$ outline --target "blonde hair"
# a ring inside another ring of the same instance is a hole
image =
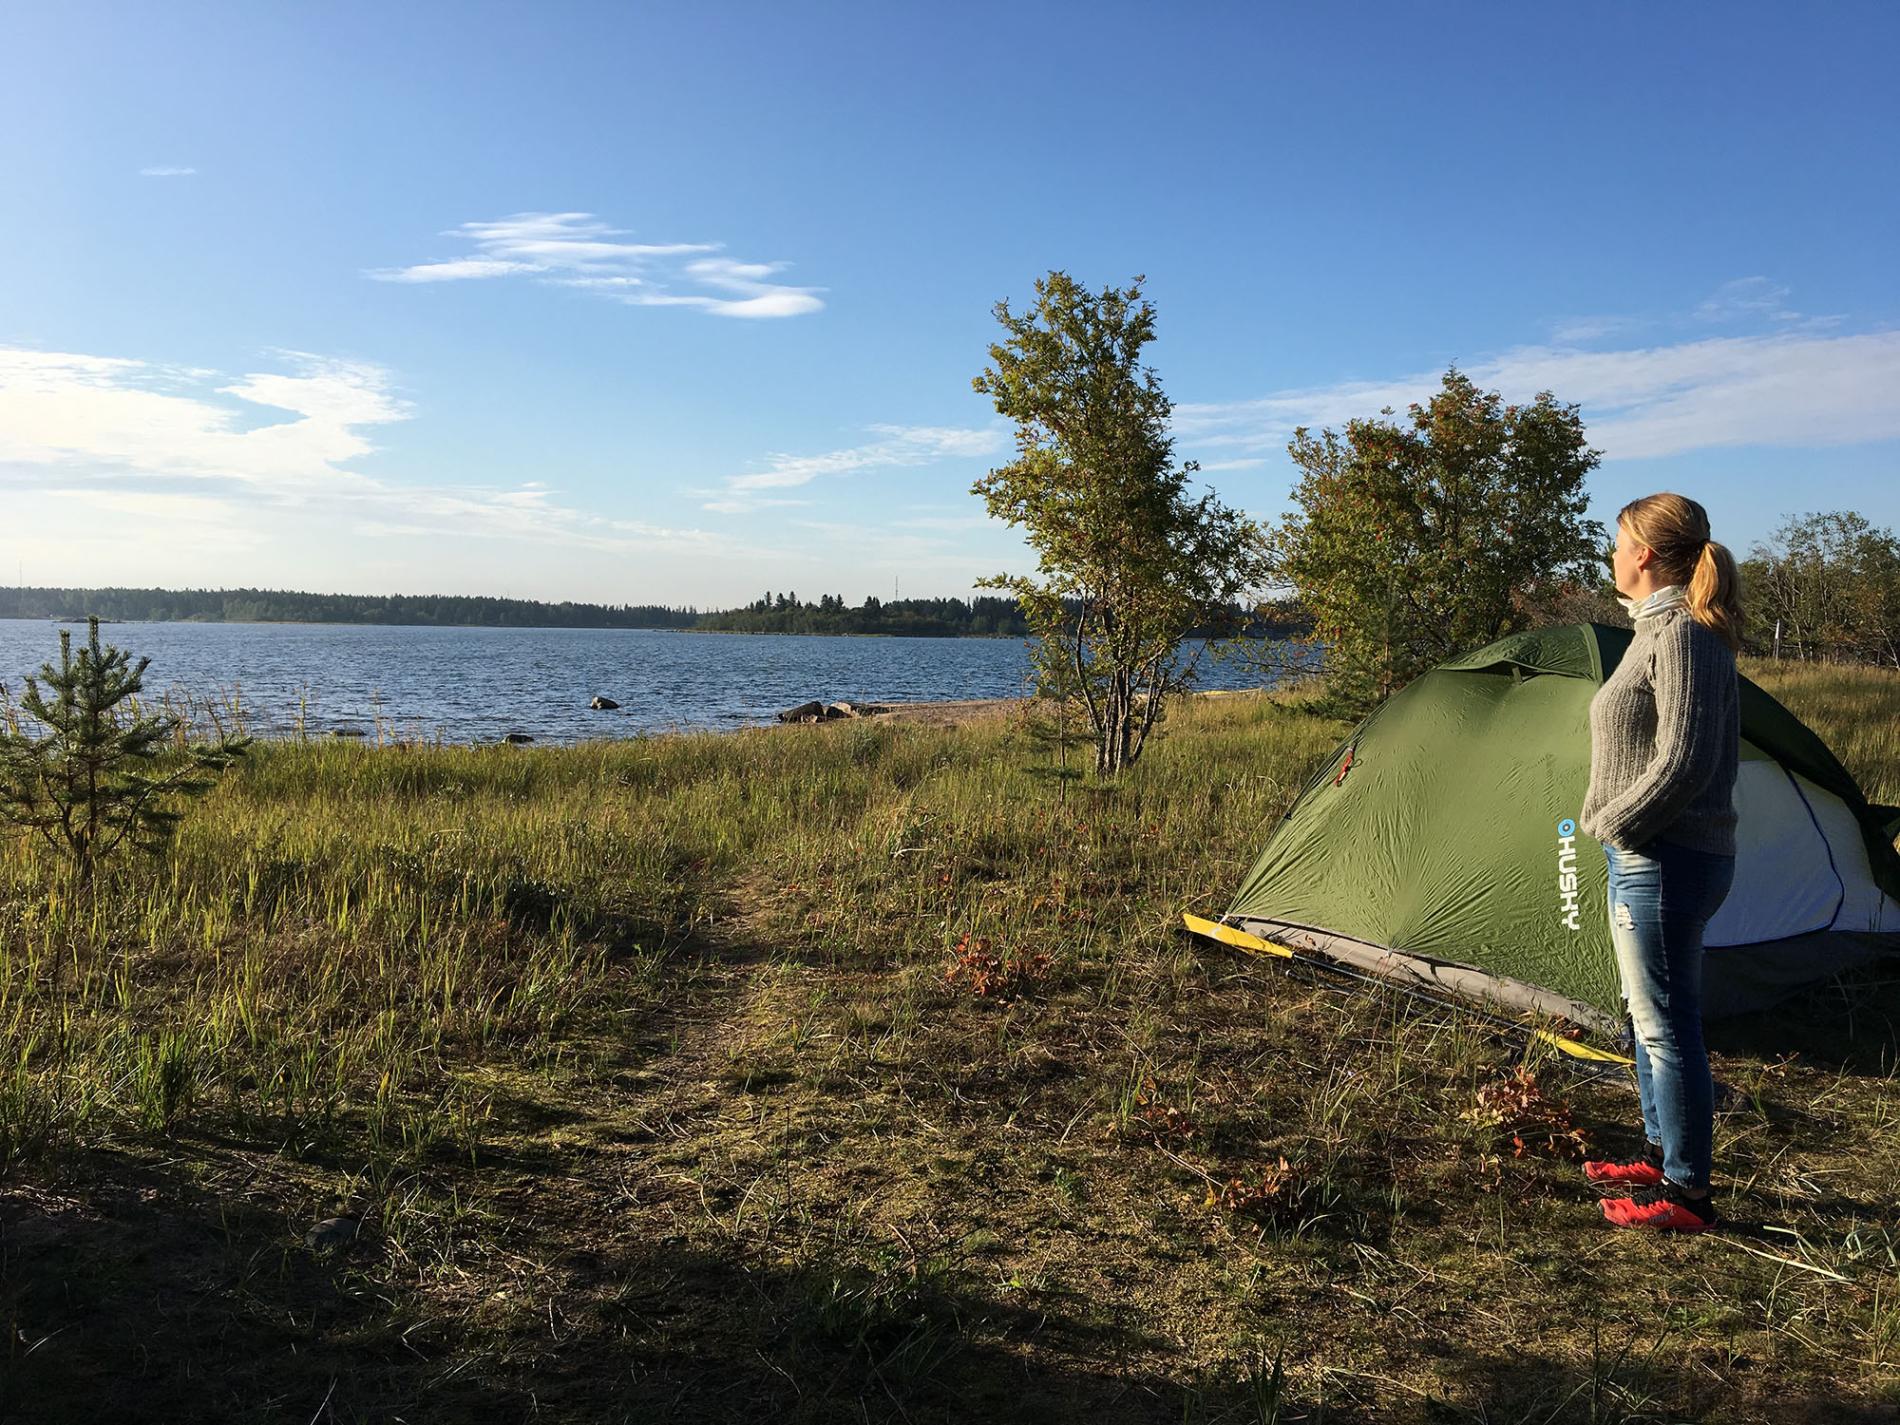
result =
[[[1712,540],[1707,512],[1699,502],[1666,491],[1630,502],[1619,512],[1618,520],[1639,542],[1654,551],[1657,574],[1669,582],[1684,585],[1690,614],[1723,640],[1732,651],[1739,651],[1743,621],[1737,567],[1728,548]]]

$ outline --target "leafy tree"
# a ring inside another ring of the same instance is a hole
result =
[[[227,737],[217,744],[178,745],[179,719],[146,715],[136,703],[149,657],[132,666],[128,652],[100,642],[98,619],[89,620],[88,645],[73,657],[69,631],[60,632],[60,664],[44,664],[39,679],[28,678],[19,710],[45,730],[32,736],[10,704],[0,734],[0,820],[39,835],[68,861],[81,885],[91,881],[97,862],[124,843],[154,851],[167,843],[181,818],[175,799],[204,793],[215,784],[215,776],[247,748],[249,739]]]
[[[1602,576],[1591,580],[1563,579],[1524,589],[1514,601],[1514,625],[1521,628],[1540,627],[1555,624],[1594,622],[1627,629],[1634,625],[1609,573],[1607,551]]]
[[[1858,636],[1856,643],[1860,658],[1900,670],[1900,541],[1887,529],[1873,532],[1863,544],[1855,596]]]
[[[1185,651],[1190,632],[1226,630],[1235,600],[1255,587],[1264,570],[1257,527],[1209,493],[1194,498],[1188,486],[1196,464],[1174,464],[1169,401],[1141,353],[1155,335],[1155,308],[1141,296],[1142,280],[1095,294],[1058,270],[1037,281],[1032,308],[1019,316],[1003,301],[993,310],[1006,335],[989,349],[991,364],[972,384],[1016,425],[1016,458],[974,483],[990,514],[1022,528],[1040,560],[1037,577],[999,575],[983,583],[1013,592],[1035,637],[1065,654],[1095,737],[1097,774],[1110,776],[1138,759],[1170,695],[1191,681],[1203,642]]]
[[[1313,641],[1324,644],[1330,699],[1340,711],[1364,711],[1443,659],[1541,621],[1580,595],[1601,588],[1606,531],[1588,518],[1584,481],[1600,454],[1588,447],[1578,409],[1543,392],[1529,405],[1508,405],[1453,368],[1428,403],[1412,405],[1401,423],[1388,408],[1378,418],[1347,421],[1344,433],[1297,430],[1288,450],[1301,472],[1292,510],[1269,536],[1270,562],[1314,620]]]
[[[1900,667],[1900,543],[1891,530],[1876,527],[1857,512],[1810,513],[1786,518],[1767,544],[1757,544],[1742,569],[1751,644],[1763,651],[1774,649],[1802,659],[1827,658],[1870,662]]]

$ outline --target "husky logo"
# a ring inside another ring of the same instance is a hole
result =
[[[1574,820],[1566,818],[1557,822],[1558,850],[1558,888],[1564,924],[1573,932],[1580,930],[1580,909],[1578,899],[1578,878],[1576,870],[1576,855],[1574,843],[1576,828]]]

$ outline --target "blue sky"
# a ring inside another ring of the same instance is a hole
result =
[[[727,605],[764,592],[964,594],[981,575],[1029,563],[1015,534],[986,520],[968,485],[1007,451],[1007,434],[970,384],[996,331],[990,308],[1057,266],[1096,286],[1145,273],[1161,322],[1152,358],[1176,407],[1179,449],[1229,501],[1268,519],[1285,509],[1292,426],[1336,424],[1424,394],[1451,361],[1514,399],[1544,388],[1580,404],[1605,461],[1592,482],[1599,515],[1659,487],[1700,497],[1741,552],[1793,511],[1851,508],[1900,526],[1900,105],[1890,72],[1900,21],[1893,6],[634,5],[203,5],[13,6],[0,21],[0,580],[424,592]]]

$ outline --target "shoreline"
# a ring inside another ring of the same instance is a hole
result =
[[[1004,698],[974,699],[884,703],[878,704],[885,711],[862,719],[841,719],[837,721],[893,721],[933,727],[950,727],[1004,716],[1029,704],[1034,700],[1026,695]],[[781,724],[788,727],[800,724]]]
[[[937,729],[948,729],[1002,720],[1023,711],[1036,700],[1020,694],[1011,697],[883,702],[872,704],[882,710],[870,715],[829,719],[813,723],[780,723],[776,718],[727,726],[659,726],[621,735],[604,734],[558,741],[536,737],[525,743],[510,743],[505,736],[475,741],[439,741],[426,737],[407,737],[393,727],[380,740],[372,728],[347,733],[334,728],[307,731],[301,739],[293,732],[280,736],[261,734],[256,740],[265,743],[350,743],[373,747],[450,747],[473,748],[511,746],[539,749],[557,749],[638,741],[642,739],[703,736],[725,737],[755,733],[776,733],[858,725],[890,723]],[[1255,697],[1286,691],[1292,684],[1275,687],[1263,685],[1249,688],[1197,690],[1184,695],[1189,700]]]
[[[1026,695],[1018,697],[879,704],[887,711],[868,719],[841,719],[836,721],[876,721],[882,718],[928,726],[951,727],[1002,716],[1020,709],[1036,700]],[[1198,689],[1175,695],[1189,701],[1261,696],[1290,689],[1295,683],[1289,682],[1274,686],[1264,685],[1235,689]]]

